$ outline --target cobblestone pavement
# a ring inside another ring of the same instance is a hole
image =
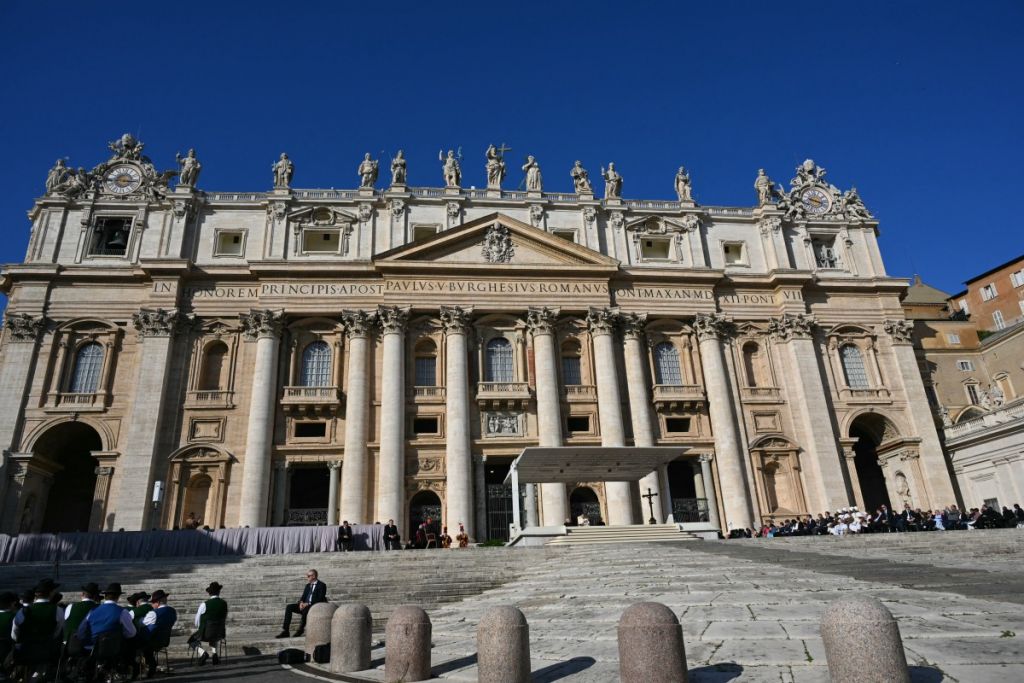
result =
[[[885,537],[865,540],[797,539],[805,542],[716,542],[576,548],[540,564],[527,576],[463,602],[432,610],[434,675],[452,681],[475,681],[475,630],[480,618],[492,605],[515,604],[523,610],[530,624],[532,663],[535,681],[618,681],[616,623],[624,608],[637,601],[654,600],[670,606],[682,620],[691,678],[695,683],[732,681],[812,683],[828,681],[824,650],[817,631],[822,611],[831,600],[854,591],[881,598],[898,618],[914,682],[982,683],[1024,680],[1024,612],[1021,608],[1019,540],[1024,532],[1009,531],[996,535],[940,539]],[[244,675],[245,680],[298,680],[299,671],[286,672],[271,662]],[[382,680],[384,648],[373,651],[375,669],[361,673],[360,680]],[[303,674],[342,681],[306,667]],[[225,668],[217,678],[235,680]]]

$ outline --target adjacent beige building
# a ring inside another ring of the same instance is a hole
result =
[[[6,266],[2,285],[9,297],[0,366],[0,439],[4,449],[2,523],[5,531],[173,528],[193,514],[211,526],[396,521],[405,529],[430,514],[481,539],[507,536],[513,492],[503,484],[510,462],[525,446],[683,446],[685,455],[636,485],[588,482],[525,487],[528,520],[550,526],[582,513],[616,524],[643,522],[640,489],[658,493],[657,519],[745,528],[760,520],[904,500],[925,508],[955,500],[900,301],[907,282],[887,276],[877,244],[878,226],[854,192],[837,190],[811,160],[800,165],[788,191],[758,179],[758,206],[704,207],[691,201],[688,174],[676,176],[677,201],[618,198],[622,177],[609,176],[609,197],[597,199],[582,167],[573,170],[575,192],[543,192],[538,166],[525,192],[501,190],[500,149],[488,153],[488,190],[459,187],[462,169],[445,161],[445,187],[409,187],[404,159],[394,159],[389,187],[375,189],[376,164],[360,165],[362,188],[352,190],[292,189],[292,160],[275,163],[273,191],[201,191],[195,156],[181,159],[182,182],[171,190],[132,136],[123,136],[93,171],[55,166],[30,212],[31,233],[24,263]]]

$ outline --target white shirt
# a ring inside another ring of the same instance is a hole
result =
[[[200,625],[200,619],[201,615],[205,613],[206,609],[205,601],[201,603],[196,613],[194,621],[194,625],[198,628]],[[215,598],[219,597],[219,595],[211,595],[209,599]]]

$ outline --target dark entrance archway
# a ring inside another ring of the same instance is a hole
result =
[[[78,421],[62,423],[51,428],[38,439],[33,449],[34,456],[40,460],[40,466],[52,468],[53,480],[46,497],[46,505],[40,530],[46,533],[88,531],[91,517],[103,511],[93,509],[99,461],[91,453],[102,450],[102,442],[98,433],[87,424]],[[103,505],[100,500],[96,505]]]
[[[429,518],[431,522],[431,533],[439,534],[443,525],[441,511],[442,510],[441,501],[437,494],[431,491],[420,491],[411,498],[409,506],[409,526],[405,536],[412,539],[418,526]]]
[[[673,520],[678,523],[687,523],[708,521],[708,500],[697,496],[694,465],[695,461],[691,458],[675,460],[667,465],[667,472]],[[706,487],[710,484],[705,482]]]
[[[576,521],[581,515],[586,517],[592,525],[599,523],[602,519],[600,505],[598,497],[595,491],[589,487],[581,486],[573,490],[570,496],[570,507],[573,521]]]
[[[856,418],[850,427],[850,437],[858,439],[853,447],[855,454],[854,462],[866,511],[873,511],[883,504],[892,509],[883,471],[878,461],[877,448],[888,436],[895,436],[895,428],[882,416],[875,414],[866,414]]]
[[[322,465],[311,467],[297,466],[290,474],[288,519],[288,524],[301,525],[307,525],[326,524],[329,499],[330,472],[327,467]]]

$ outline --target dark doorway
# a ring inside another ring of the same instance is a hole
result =
[[[88,531],[93,511],[97,461],[90,452],[102,450],[102,441],[94,429],[82,422],[68,422],[53,427],[38,440],[33,453],[41,459],[53,464],[56,469],[52,485],[49,491],[41,529],[45,533]]]
[[[680,523],[705,522],[709,519],[707,498],[698,498],[695,483],[695,472],[694,467],[697,463],[692,459],[684,459],[671,462],[667,467],[667,471],[673,521]],[[705,482],[705,487],[709,486],[711,482]]]
[[[884,437],[888,423],[885,419],[877,415],[863,415],[854,421],[850,429],[850,437],[859,439],[853,447],[855,454],[854,462],[866,511],[873,511],[882,505],[891,506],[883,472],[878,460],[877,449]]]
[[[509,541],[509,527],[513,522],[513,502],[511,485],[504,483],[511,464],[494,462],[488,459],[485,471],[487,521],[486,540],[494,540]],[[525,510],[523,518],[525,524]]]
[[[588,487],[578,487],[571,492],[570,497],[570,508],[573,520],[578,522],[580,515],[586,517],[591,525],[595,525],[601,522],[601,510],[598,497],[595,491]]]
[[[329,498],[330,471],[326,466],[305,467],[297,466],[291,473],[290,477],[287,525],[321,525],[327,523],[327,510]]]
[[[441,502],[438,496],[430,491],[420,491],[411,498],[409,509],[409,519],[410,525],[406,534],[409,538],[413,537],[420,524],[430,519],[432,528],[430,532],[436,534],[440,533],[442,527]]]

